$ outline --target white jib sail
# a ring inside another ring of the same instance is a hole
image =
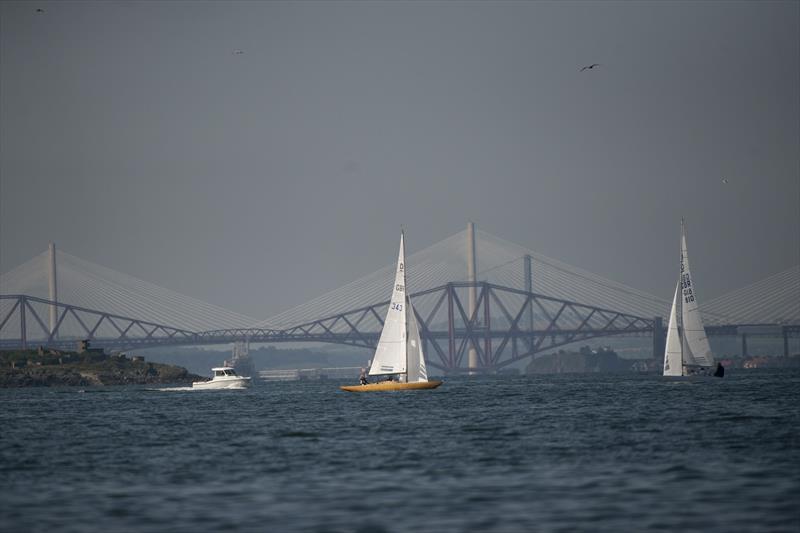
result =
[[[682,230],[681,255],[681,276],[680,283],[682,294],[681,293],[682,330],[684,342],[684,353],[683,358],[685,364],[694,364],[709,367],[713,365],[714,359],[706,334],[699,308],[690,271],[685,234]]]
[[[383,328],[369,372],[370,375],[380,375],[405,373],[407,357],[406,352],[406,336],[407,330],[405,280],[404,241],[401,233],[400,247],[393,291]]]
[[[677,307],[680,288],[680,281],[676,286],[668,326],[665,346],[663,376],[681,376],[683,371],[683,365],[681,353],[681,341],[678,326]]]
[[[416,316],[409,298],[407,299],[408,309],[408,333],[407,358],[408,362],[407,377],[407,382],[428,382],[425,360]]]

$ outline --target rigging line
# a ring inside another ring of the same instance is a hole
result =
[[[162,295],[154,296],[148,289],[145,294],[150,305],[161,310],[177,314],[188,320],[207,324],[211,321],[219,326],[238,325],[242,325],[247,322],[233,313],[220,311],[214,308],[214,306],[198,304],[196,300],[183,298],[176,296],[171,296],[167,298],[161,298]]]
[[[567,296],[572,293],[567,283],[569,279],[559,272],[554,273],[548,270],[546,270],[537,272],[536,283],[538,287],[545,287],[549,292],[558,294],[560,296]],[[589,288],[582,288],[580,291],[593,297],[596,294],[595,291]]]
[[[717,301],[710,302],[705,306],[710,309],[719,312],[732,314],[738,316],[754,316],[756,309],[766,307],[771,309],[782,308],[787,308],[786,303],[780,302],[780,298],[785,296],[784,291],[780,290],[776,290],[756,295],[762,297],[757,300],[750,295],[746,295],[742,298],[738,298],[728,302],[721,303]]]
[[[744,298],[737,297],[728,302],[724,302],[718,307],[731,307],[737,305],[737,300],[744,299],[754,303],[748,304],[751,306],[760,304],[758,303],[767,304],[783,296],[787,296],[786,292],[783,287],[766,287],[760,286],[746,292],[742,292],[740,296]],[[708,302],[711,304],[716,302]]]
[[[180,315],[192,320],[199,320],[204,321],[208,320],[221,321],[225,323],[243,323],[236,319],[236,314],[213,305],[200,302],[195,299],[168,290],[162,291],[145,282],[144,284],[138,283],[131,283],[135,288],[131,289],[129,285],[123,286],[128,292],[132,290],[143,302],[162,310]]]
[[[92,298],[86,298],[93,303],[89,307],[95,309],[104,308],[101,312],[120,315],[127,318],[166,324],[163,320],[161,313],[145,308],[143,313],[141,308],[132,305],[129,297],[129,293],[121,292],[114,286],[101,286],[103,293],[104,301],[98,301],[96,295]],[[82,282],[78,282],[78,287],[82,286],[86,288],[90,287],[86,279]],[[83,291],[83,294],[92,295],[94,291]]]
[[[363,298],[364,294],[371,297],[370,303],[377,298],[383,298],[386,288],[384,285],[391,287],[390,279],[394,274],[394,265],[386,268],[387,272],[381,276],[370,275],[369,278],[376,278],[370,281],[370,286],[354,295],[351,294],[349,300],[359,302],[360,305],[364,305]],[[415,290],[418,288],[422,289],[423,285],[418,282],[421,275],[413,273],[423,271],[426,275],[422,279],[434,279],[440,273],[436,270],[443,270],[446,266],[442,265],[437,269],[423,268],[414,267],[414,270],[410,270],[410,276],[415,284],[413,288]],[[341,288],[332,292],[340,292]],[[350,283],[355,285],[358,281]],[[317,301],[321,299],[318,298],[312,301]],[[304,304],[299,307],[307,307]],[[348,307],[339,305],[339,307]],[[388,272],[389,268],[393,269]]]
[[[653,305],[652,301],[645,305],[644,302],[637,302],[623,299],[620,293],[623,292],[640,299],[639,295],[627,293],[627,291],[621,291],[617,288],[602,284],[596,284],[600,286],[592,289],[586,288],[581,292],[589,295],[594,298],[600,298],[604,300],[611,300],[621,303],[627,307],[634,307],[640,309],[646,309],[653,310],[649,306]],[[555,278],[557,284],[565,287],[569,286],[569,277],[565,276],[563,272],[558,270],[554,273],[549,274]],[[659,302],[659,308],[665,307],[667,303]],[[537,279],[542,280],[542,273],[540,272]],[[582,294],[581,299],[586,298]]]
[[[786,314],[787,310],[791,310],[791,302],[789,306],[784,305],[776,307],[775,300],[786,295],[781,291],[772,291],[762,295],[764,299],[749,304],[747,310],[740,312],[738,316],[742,317],[741,321],[751,322],[758,321],[751,317],[759,317],[763,320],[764,315],[775,314]]]
[[[85,280],[77,284],[91,290],[82,291],[84,295],[83,302],[90,302],[89,307],[140,320],[164,322],[163,310],[149,305],[144,305],[134,300],[138,295],[128,290],[123,290],[116,286],[103,283],[99,284],[95,281],[89,282]],[[89,296],[94,292],[98,291],[102,292],[102,300],[96,296]],[[172,313],[171,317],[173,324],[177,314]]]
[[[12,272],[0,276],[0,287],[9,287],[35,285],[41,286],[46,278],[44,265],[32,265],[32,268],[23,270],[20,268]],[[7,291],[7,289],[2,290]]]
[[[553,268],[569,272],[577,277],[608,286],[609,284],[616,285],[615,289],[662,303],[665,301],[657,297],[649,294],[643,291],[626,286],[618,282],[604,278],[598,275],[576,267],[570,267],[576,270],[571,271],[558,264],[570,266],[562,262],[537,253],[531,250],[526,250],[532,258],[542,263],[547,264]],[[501,241],[515,247],[522,248],[499,237],[491,236],[496,240]],[[592,280],[591,276],[592,276],[604,281]]]
[[[351,282],[344,286],[317,297],[308,302],[305,302],[279,315],[292,316],[305,316],[308,312],[323,306],[327,308],[317,312],[324,314],[328,311],[344,307],[348,307],[352,302],[357,301],[364,296],[368,295],[376,290],[374,281],[370,281],[366,287],[362,287],[354,286],[357,282]],[[337,304],[333,306],[329,306],[330,303]]]
[[[47,289],[42,287],[41,284],[31,282],[37,280],[27,280],[18,284],[9,284],[3,287],[2,294],[24,294],[42,297],[46,296],[48,292]]]
[[[536,279],[549,281],[555,285],[561,291],[566,294],[572,292],[568,290],[570,288],[573,281],[571,276],[562,271],[546,268],[538,270]],[[593,287],[590,285],[579,288],[580,292],[591,295],[596,297],[599,294],[605,295],[618,293],[618,291],[611,289],[607,286],[602,285]],[[587,280],[591,282],[592,280]]]
[[[421,280],[417,281],[409,290],[409,294],[433,288],[437,286],[443,285],[449,281],[452,281],[452,276],[449,276],[449,267],[445,264],[440,264],[434,267],[429,268],[424,276],[420,276]]]
[[[43,270],[46,265],[45,259],[47,254],[49,254],[49,250],[45,250],[32,258],[4,273],[0,274],[0,279],[9,275],[12,275],[20,271],[29,269],[33,265],[37,266],[33,268],[39,268],[39,262],[41,262],[41,267]]]
[[[800,269],[800,267],[794,267],[783,272],[771,276],[767,278],[738,289],[709,301],[709,304],[715,305],[725,303],[729,304],[741,298],[747,298],[754,294],[758,294],[765,288],[771,291],[779,291],[785,288],[786,281],[791,282],[796,281],[800,289],[800,275],[795,279],[795,275],[800,274],[792,271]],[[780,283],[773,283],[779,281]]]
[[[237,320],[239,324],[253,319],[239,313],[190,297],[126,274],[117,272],[109,268],[86,261],[65,252],[59,252],[78,264],[82,266],[96,277],[128,288],[133,287],[144,292],[149,295],[157,295],[156,301],[163,299],[186,306],[191,306],[196,310],[203,309],[203,316],[207,319],[217,319],[220,314],[228,315],[228,320]]]
[[[64,273],[65,283],[64,282],[64,290],[70,290],[70,295],[75,297],[68,301],[64,298],[59,299],[64,303],[80,307],[84,307],[102,312],[113,313],[115,314],[120,310],[109,303],[109,299],[107,294],[102,294],[103,300],[99,299],[100,291],[96,290],[96,284],[89,284],[92,280],[68,271]]]
[[[701,307],[710,314],[714,314],[729,318],[735,317],[738,319],[749,315],[753,315],[753,310],[768,302],[759,303],[752,301],[752,299],[748,298],[747,311],[738,311],[730,308],[738,305],[735,300],[728,304],[722,305],[715,301],[711,301]]]
[[[365,296],[371,296],[375,294],[378,289],[377,284],[390,286],[391,277],[394,267],[392,266],[356,280],[305,303],[297,306],[274,316],[271,320],[278,318],[283,319],[290,318],[299,314],[304,315],[309,307],[335,300],[341,304],[344,297],[346,303],[358,301]],[[356,286],[364,283],[368,286],[361,288]],[[357,292],[352,289],[359,289]]]
[[[668,305],[667,301],[657,297],[643,293],[635,289],[629,290],[626,288],[612,285],[616,283],[612,281],[611,284],[601,282],[573,272],[562,271],[573,276],[596,284],[609,290],[620,292],[639,298],[663,305]],[[558,270],[564,270],[552,265],[548,265]]]
[[[115,313],[141,320],[163,320],[163,310],[150,304],[146,297],[128,288],[107,282],[109,281],[89,278],[85,278],[79,285],[87,289],[86,294],[96,292],[101,294],[104,302],[101,306],[107,312],[109,307],[113,307]],[[174,321],[177,312],[171,316]]]
[[[524,259],[524,256],[520,257],[516,257],[506,262],[487,269],[485,269],[477,273],[476,276],[481,275],[487,275],[488,273],[500,268],[504,267],[515,262],[519,260]]]
[[[108,307],[113,306],[113,313],[140,320],[156,322],[166,325],[167,324],[184,329],[192,329],[204,321],[169,308],[165,308],[160,302],[154,302],[147,298],[142,298],[140,294],[126,287],[111,284],[106,280],[100,280],[85,278],[81,285],[103,293],[106,302],[99,306],[105,308],[105,312],[111,312]],[[92,299],[93,302],[98,300]]]

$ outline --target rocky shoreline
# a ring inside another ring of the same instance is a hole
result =
[[[153,384],[177,384],[188,385],[195,381],[208,379],[188,372],[184,367],[147,362],[140,358],[129,359],[123,356],[101,356],[81,357],[81,354],[69,353],[58,353],[55,360],[51,354],[44,356],[35,352],[8,352],[0,354],[0,388],[35,387],[136,385]]]

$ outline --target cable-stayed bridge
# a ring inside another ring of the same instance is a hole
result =
[[[668,315],[670,302],[537,253],[481,231],[471,234],[468,229],[407,257],[409,288],[430,364],[443,371],[496,370],[544,350],[593,338],[615,335],[653,335],[654,352],[659,352],[663,326],[661,317]],[[266,320],[260,321],[171,291],[59,251],[45,252],[0,277],[0,347],[44,346],[73,347],[77,339],[91,339],[93,346],[124,349],[138,346],[223,344],[241,340],[260,342],[327,342],[369,348],[377,343],[394,275],[394,264]],[[737,334],[747,324],[749,334],[782,335],[786,351],[789,338],[800,334],[800,267],[793,268],[707,303],[703,308],[708,334]],[[467,276],[469,257],[474,257],[474,278]]]

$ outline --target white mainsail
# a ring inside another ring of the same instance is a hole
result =
[[[406,271],[404,261],[404,237],[401,232],[401,240],[395,280],[392,296],[384,325],[369,372],[369,375],[405,374],[403,381],[410,383],[428,382],[427,372],[418,324],[414,310],[406,291]]]
[[[680,285],[678,284],[675,291],[668,326],[665,348],[663,376],[678,376],[682,375],[683,369],[683,365],[681,351],[681,341],[678,326],[678,318],[677,314],[678,300]]]
[[[699,308],[690,271],[684,225],[682,220],[681,229],[681,252],[680,275],[671,310],[665,349],[663,376],[675,376],[686,375],[687,367],[697,366],[708,367],[713,366],[714,360],[706,334]]]
[[[369,372],[370,375],[400,374],[407,371],[406,335],[407,331],[404,252],[404,240],[402,232],[394,286],[391,299],[382,331]]]
[[[714,360],[699,309],[690,271],[685,232],[682,225],[681,276],[682,297],[681,304],[681,321],[683,338],[684,358],[684,364],[693,364],[708,367],[713,366]]]

